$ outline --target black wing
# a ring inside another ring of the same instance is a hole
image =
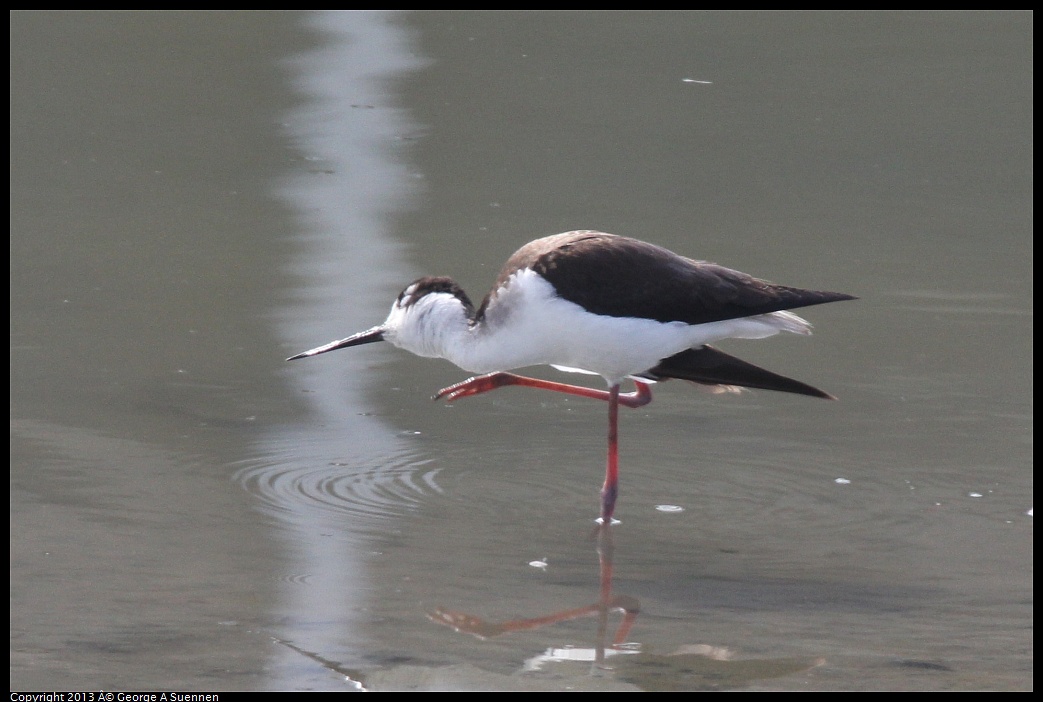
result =
[[[722,352],[708,344],[698,348],[686,350],[665,359],[642,375],[655,380],[673,378],[682,379],[706,385],[728,385],[770,390],[799,394],[827,399],[837,399],[828,393],[796,380],[782,376]]]
[[[661,247],[638,240],[597,232],[568,232],[537,240],[523,247],[508,260],[494,288],[498,289],[512,273],[527,266],[550,282],[561,297],[582,306],[593,313],[610,316],[646,318],[662,322],[679,321],[695,325],[856,298],[846,294],[780,286],[716,264],[685,258]]]

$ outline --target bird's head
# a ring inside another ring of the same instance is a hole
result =
[[[386,320],[383,324],[293,356],[286,360],[293,360],[313,356],[335,350],[381,341],[387,341],[414,354],[425,357],[445,358],[446,339],[451,335],[466,331],[472,321],[474,309],[470,299],[454,280],[444,277],[425,277],[412,282],[397,297]]]

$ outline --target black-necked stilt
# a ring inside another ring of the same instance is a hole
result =
[[[290,357],[296,359],[382,340],[421,356],[443,358],[468,371],[483,374],[441,390],[433,398],[458,399],[509,385],[521,385],[609,401],[608,461],[602,494],[601,523],[611,521],[618,490],[618,406],[639,407],[652,401],[648,382],[677,377],[721,391],[734,391],[743,386],[834,399],[826,392],[737,359],[707,344],[726,338],[761,339],[783,331],[809,335],[810,323],[786,310],[854,298],[850,295],[776,285],[715,264],[686,258],[651,243],[594,231],[574,231],[534,240],[511,255],[478,310],[456,282],[446,277],[423,277],[410,284],[396,299],[384,324]],[[545,363],[561,369],[602,375],[610,387],[605,391],[520,376],[504,371]],[[637,384],[634,393],[620,393],[620,383],[629,376]]]

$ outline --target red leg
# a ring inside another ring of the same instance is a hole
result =
[[[606,525],[611,523],[618,492],[618,410],[620,404],[632,408],[642,407],[652,401],[649,383],[635,381],[636,390],[630,393],[620,393],[620,384],[615,384],[607,391],[537,379],[504,372],[497,372],[474,377],[442,389],[432,397],[436,400],[444,398],[448,401],[479,394],[510,385],[515,385],[550,390],[578,396],[608,401],[609,405],[608,451],[605,480],[601,493],[601,524]]]
[[[618,492],[618,420],[619,392],[620,388],[617,383],[609,389],[609,412],[608,451],[605,480],[601,494],[602,505],[601,512],[601,521],[603,525],[610,525]]]
[[[505,372],[497,372],[473,377],[440,390],[433,396],[433,400],[444,399],[450,401],[479,394],[503,387],[513,385],[544,389],[568,394],[611,402],[611,390],[607,391],[527,377]],[[632,408],[642,407],[652,401],[652,397],[649,384],[639,381],[635,381],[636,388],[634,392],[626,393],[617,393],[619,404]]]

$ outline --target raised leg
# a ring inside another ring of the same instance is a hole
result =
[[[470,378],[440,390],[431,398],[435,400],[442,399],[450,401],[479,394],[511,385],[542,389],[611,402],[612,390],[607,391],[527,377],[505,372],[497,372]],[[651,402],[652,396],[649,383],[635,381],[636,390],[630,393],[619,393],[617,384],[616,393],[619,404],[631,408],[641,407]]]
[[[649,384],[635,380],[635,390],[630,393],[620,393],[620,384],[615,384],[607,391],[537,379],[504,372],[497,372],[474,377],[442,389],[431,398],[435,400],[444,398],[448,401],[471,396],[512,385],[537,388],[605,401],[609,403],[608,451],[605,480],[601,493],[601,513],[600,522],[604,525],[610,525],[618,493],[618,411],[620,404],[633,409],[651,403],[652,397]]]

